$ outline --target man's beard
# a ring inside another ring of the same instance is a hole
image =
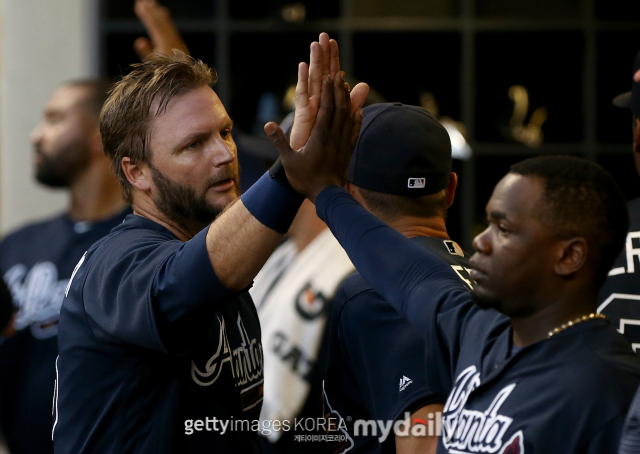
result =
[[[237,192],[239,188],[239,173],[227,167],[221,175],[208,181],[202,194],[198,194],[194,189],[180,184],[167,177],[149,163],[152,174],[152,178],[157,190],[157,196],[154,202],[157,208],[170,219],[182,226],[189,228],[194,226],[200,230],[209,224],[225,209],[226,205],[217,205],[209,203],[206,198],[208,190],[211,186],[223,180],[230,179],[234,181]]]
[[[54,188],[69,188],[73,182],[81,171],[85,169],[89,164],[90,159],[88,150],[77,149],[60,151],[61,155],[56,157],[52,157],[43,153],[37,146],[35,152],[40,156],[40,163],[36,166],[35,173],[35,177],[37,181],[47,186]]]

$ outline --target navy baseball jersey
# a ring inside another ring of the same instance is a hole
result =
[[[207,227],[188,242],[179,241],[169,230],[146,218],[131,214],[125,221],[86,253],[77,266],[61,310],[59,340],[60,353],[56,364],[58,377],[54,402],[55,415],[53,438],[56,453],[137,453],[161,453],[258,452],[257,436],[250,426],[259,416],[263,394],[263,357],[257,313],[248,293],[232,293],[224,288],[213,271],[206,247]]]
[[[480,309],[472,303],[469,292],[460,288],[458,279],[441,268],[438,256],[412,242],[368,213],[343,188],[324,189],[316,201],[318,213],[331,229],[365,279],[410,322],[427,343],[428,382],[451,390],[443,412],[439,453],[554,454],[616,452],[626,414],[640,379],[640,360],[633,352],[628,343],[606,320],[595,319],[578,324],[552,337],[520,349],[513,346],[510,320],[498,311]]]
[[[634,350],[639,354],[640,344],[640,199],[636,199],[628,203],[630,219],[630,228],[623,251],[618,257],[609,273],[608,278],[600,292],[598,312],[603,313],[613,324],[631,343]]]
[[[51,437],[52,418],[51,407],[55,377],[55,362],[58,352],[58,319],[65,288],[77,262],[92,244],[109,233],[111,229],[121,223],[130,211],[129,209],[101,222],[73,222],[66,213],[46,221],[28,225],[7,236],[0,245],[0,270],[11,291],[16,309],[14,327],[18,333],[0,343],[0,423],[11,452],[35,452],[44,454],[54,452]]]
[[[430,366],[425,363],[425,343],[404,318],[365,281],[360,274],[355,273],[343,283],[337,293],[330,320],[329,351],[324,383],[325,414],[329,413],[335,418],[340,418],[348,436],[347,440],[330,441],[334,453],[341,452],[376,453],[385,452],[395,452],[395,435],[392,430],[383,434],[383,427],[377,423],[375,433],[370,429],[364,434],[362,426],[355,427],[356,422],[373,420],[393,423],[404,418],[406,411],[410,414],[427,404],[446,401],[447,394],[439,389],[432,389],[427,380],[427,370]],[[454,241],[425,237],[418,237],[411,240],[440,257],[442,267],[458,274],[460,287],[470,289],[471,281],[468,276],[469,263],[460,247]]]

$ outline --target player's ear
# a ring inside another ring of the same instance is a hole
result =
[[[577,237],[571,239],[558,242],[556,260],[554,268],[555,273],[560,276],[569,276],[579,271],[586,264],[588,253],[588,245],[585,239],[581,237]]]
[[[355,197],[355,191],[354,187],[351,183],[347,181],[345,185],[345,189],[347,189],[347,190],[351,195]]]
[[[365,208],[369,211],[371,211],[368,206],[366,202],[362,196],[359,190],[358,186],[355,185],[347,181],[345,185],[345,187],[352,196],[358,202]]]
[[[127,179],[132,186],[146,192],[150,191],[151,187],[151,174],[149,166],[145,163],[133,163],[129,157],[123,157],[121,163],[123,171]]]

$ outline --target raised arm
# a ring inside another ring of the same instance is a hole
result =
[[[210,226],[207,238],[207,247],[214,271],[224,286],[232,290],[241,290],[247,287],[281,240],[303,199],[300,195],[282,186],[267,174],[242,196],[241,200],[231,206]],[[315,155],[322,156],[327,166],[326,173],[333,174],[333,180],[337,183],[345,181],[351,154],[354,146],[354,130],[359,130],[361,115],[352,115],[349,94],[344,81],[344,73],[338,72],[332,80],[330,75],[325,75],[322,80],[320,107],[308,140],[304,148]],[[270,123],[264,128],[274,141],[288,145],[282,130],[275,123]]]
[[[177,49],[189,54],[189,51],[182,37],[179,33],[171,17],[169,10],[165,7],[158,4],[156,0],[136,0],[134,6],[134,12],[140,20],[150,38],[140,37],[134,41],[134,49],[139,58],[143,61],[152,57],[153,52],[168,55],[172,53],[173,49]]]

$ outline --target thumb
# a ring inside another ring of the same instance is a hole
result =
[[[268,122],[264,127],[265,132],[277,150],[283,161],[293,154],[294,152],[289,143],[284,133],[277,123],[273,122]]]
[[[363,108],[363,106],[369,93],[369,86],[365,83],[358,83],[352,90],[350,94],[351,98],[352,113],[354,113]]]

